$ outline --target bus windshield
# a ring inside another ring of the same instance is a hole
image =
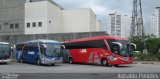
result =
[[[59,56],[60,54],[61,46],[57,44],[58,45],[52,44],[42,44],[46,46],[47,47],[43,48],[41,46],[41,53],[46,56]]]
[[[10,55],[10,45],[6,44],[0,44],[0,59],[5,58],[6,58],[10,57],[11,53]]]
[[[113,48],[114,44],[111,42],[117,42],[122,44],[122,47],[117,54],[119,54],[119,55],[127,57],[132,55],[133,50],[132,50],[131,46],[130,46],[128,41],[122,40],[107,40],[107,42],[108,42],[112,52],[114,53],[114,49]]]

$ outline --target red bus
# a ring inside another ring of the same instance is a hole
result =
[[[132,43],[129,42],[127,38],[123,38],[114,36],[96,36],[98,37],[94,37],[78,39],[70,41],[68,41],[64,42],[65,48],[68,49],[69,53],[69,54],[68,58],[63,58],[65,59],[69,59],[65,61],[68,61],[70,63],[75,63],[75,62],[79,63],[83,63],[98,64],[105,66],[110,65],[114,65],[116,66],[122,64],[132,64],[133,62],[133,54],[132,56],[133,50],[137,49],[136,48],[136,45]]]

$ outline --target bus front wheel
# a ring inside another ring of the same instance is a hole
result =
[[[102,59],[101,64],[103,66],[108,66],[108,62],[107,59]]]
[[[73,64],[73,58],[69,58],[69,63],[72,64]]]
[[[116,64],[113,66],[117,67],[120,65]]]

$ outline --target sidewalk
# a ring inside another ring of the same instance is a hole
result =
[[[160,61],[134,61],[134,64],[151,64],[160,65]]]

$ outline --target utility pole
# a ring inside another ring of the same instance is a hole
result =
[[[144,52],[147,53],[147,50],[145,40],[145,36],[144,27],[143,20],[142,7],[141,0],[133,0],[133,7],[132,16],[131,27],[130,36],[142,36],[142,37],[144,44],[144,49],[145,47]]]

